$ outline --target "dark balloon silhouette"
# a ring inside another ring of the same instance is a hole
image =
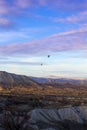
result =
[[[48,59],[50,56],[51,55],[48,55]]]
[[[49,58],[50,56],[51,55],[46,56]],[[41,63],[41,66],[43,66],[43,63]]]

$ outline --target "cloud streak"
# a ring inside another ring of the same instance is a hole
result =
[[[63,1],[59,0],[58,1],[56,0],[31,0],[33,1],[29,0],[21,0],[23,1],[19,0],[16,0],[15,2],[16,4],[15,5],[22,8],[29,8],[27,7],[31,8],[34,7],[38,7],[42,6],[50,8],[50,7],[54,9],[54,8],[62,10],[62,9],[65,10],[74,10],[72,9],[77,10],[82,9],[83,10],[87,8],[87,1],[85,0],[81,1],[83,2],[74,0],[73,1],[71,0],[61,0]]]
[[[33,55],[38,55],[50,52],[50,53],[53,52],[68,51],[83,50],[87,50],[87,42],[86,38],[87,32],[87,28],[80,28],[82,29],[68,31],[66,32],[55,34],[50,36],[43,39],[31,41],[32,42],[21,43],[17,43],[5,45],[1,45],[0,48],[0,54],[7,55],[28,55],[26,54]]]
[[[13,26],[13,22],[10,20],[6,18],[0,18],[0,27],[3,28],[9,28]]]
[[[63,1],[59,0],[58,1],[56,0],[21,0],[23,1],[19,0],[17,0],[13,1],[15,0],[10,0],[10,2],[6,0],[0,0],[0,14],[3,15],[8,15],[6,14],[12,15],[12,13],[14,13],[18,11],[20,11],[26,9],[32,9],[30,8],[36,9],[34,8],[38,9],[38,8],[43,6],[44,7],[50,9],[50,8],[53,9],[51,8],[55,9],[56,8],[58,10],[62,10],[60,11],[65,10],[74,10],[72,9],[76,10],[80,10],[78,9],[83,10],[87,10],[87,1],[85,0],[81,1],[83,2],[74,0],[73,1],[71,0],[61,0]]]
[[[78,23],[85,22],[86,24],[87,18],[87,11],[83,11],[81,12],[76,15],[71,15],[64,18],[57,18],[59,17],[53,18],[54,23],[55,22],[68,23]]]
[[[40,62],[23,62],[19,61],[21,62],[16,61],[18,62],[12,61],[1,61],[0,64],[4,64],[17,65],[34,65],[32,66],[36,65],[34,66],[38,65],[42,65],[41,64]]]
[[[15,21],[14,23],[11,19],[8,19],[14,16],[15,19],[18,15],[21,16],[25,16],[25,17],[30,15],[30,17],[34,17],[35,19],[35,16],[39,18],[40,17],[39,14],[35,13],[36,14],[31,14],[31,10],[33,13],[33,11],[38,10],[42,7],[45,9],[52,10],[60,11],[63,12],[64,10],[69,11],[75,10],[73,11],[75,12],[80,10],[86,12],[87,10],[87,1],[85,0],[78,2],[80,1],[72,0],[74,1],[70,0],[57,0],[59,1],[55,0],[14,0],[16,1],[12,0],[0,0],[0,11],[1,19],[3,19],[3,23],[2,21],[0,24],[2,27],[6,27],[8,24],[10,27],[10,23],[12,26],[12,22],[14,25]],[[71,16],[64,19],[62,18],[55,18],[54,21],[59,22],[65,22],[63,21],[70,22],[76,22],[84,19],[85,15],[86,14],[80,14],[81,17],[78,16],[80,15],[75,16]],[[9,18],[5,19],[4,18],[5,16]],[[41,14],[41,18],[43,15],[44,14]]]

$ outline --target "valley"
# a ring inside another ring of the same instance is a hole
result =
[[[13,129],[17,130],[19,125],[15,122],[14,117],[18,119],[16,120],[20,121],[20,117],[21,118],[26,121],[23,122],[27,123],[28,121],[28,113],[31,112],[38,110],[43,111],[47,110],[48,111],[52,110],[54,114],[54,110],[58,110],[59,112],[62,108],[64,111],[70,109],[70,113],[72,114],[72,113],[71,109],[80,107],[82,108],[87,106],[87,90],[86,81],[85,83],[80,80],[79,83],[75,82],[75,83],[70,80],[68,80],[68,83],[64,78],[64,82],[59,82],[61,81],[54,82],[52,79],[43,83],[39,82],[38,83],[35,79],[31,79],[30,77],[19,75],[12,74],[5,72],[0,72],[0,115],[2,118],[1,123],[0,121],[1,127],[5,130],[15,130]],[[69,121],[68,124],[67,123],[63,124],[60,125],[59,120],[58,122],[59,126],[65,130],[66,130],[64,125],[66,124],[66,125],[67,130],[68,130],[69,125],[68,127],[67,125],[72,124],[72,126],[78,127],[80,129],[81,126],[81,130],[83,129],[83,125],[79,124],[75,122]],[[28,124],[28,129],[25,129],[21,128],[21,130],[36,130],[33,126]],[[46,124],[45,123],[43,120],[42,126],[44,123],[43,129],[45,125],[47,125],[45,126],[51,125],[50,123]],[[87,128],[87,127],[85,124],[84,126],[84,130]],[[40,126],[38,126],[38,130],[43,130],[41,129],[43,128],[39,129]],[[55,125],[55,130],[58,130],[56,129],[56,123]],[[43,119],[43,116],[41,114],[40,118],[42,116]],[[72,127],[70,127],[70,130],[71,130]],[[46,114],[44,113],[42,114],[44,115]],[[5,113],[5,117],[4,119],[4,115]],[[61,122],[62,123],[63,123],[62,119]],[[8,123],[9,121],[9,125],[8,127]],[[3,123],[5,123],[4,125],[3,127]],[[61,129],[57,129],[59,130],[63,130]],[[51,126],[54,127],[54,125]],[[16,125],[17,128],[15,128]],[[69,115],[68,111],[67,112]],[[26,117],[27,119],[24,118]]]

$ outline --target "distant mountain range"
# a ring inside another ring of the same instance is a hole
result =
[[[50,84],[54,86],[58,84],[66,84],[71,85],[69,84],[73,84],[77,85],[75,84],[85,85],[85,86],[87,85],[87,81],[86,79],[82,80],[73,79],[61,78],[56,79],[48,78],[39,78],[26,76],[22,75],[18,75],[11,73],[6,72],[4,71],[0,71],[0,87],[6,88],[19,87],[39,87],[44,84]]]
[[[63,83],[74,84],[83,84],[81,85],[86,84],[87,84],[87,79],[76,79],[62,78],[55,79],[49,78],[42,78],[30,77],[33,81],[40,83],[47,84],[55,84],[60,83],[58,84],[62,83],[65,84]]]

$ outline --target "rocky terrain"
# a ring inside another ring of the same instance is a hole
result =
[[[87,129],[87,106],[81,106],[79,107],[74,107],[59,109],[36,109],[31,111],[30,114],[30,123],[32,126],[34,128],[38,130],[81,130],[79,129],[83,130]]]
[[[79,86],[83,87],[81,86],[87,87],[87,79],[79,80],[81,79],[76,80],[78,79],[71,79],[61,78],[57,79],[45,78],[41,78],[31,77],[23,75],[19,75],[11,73],[6,72],[4,71],[0,71],[0,90],[2,86],[2,88],[6,88],[21,87],[40,87],[44,85],[50,85],[54,87],[59,86],[63,87],[61,86],[67,87],[65,86],[70,87],[76,86],[79,87],[77,86],[81,87]]]
[[[87,85],[86,80],[75,80],[67,79],[46,79],[30,77],[22,75],[18,75],[1,71],[0,72],[0,130],[87,130]]]
[[[14,112],[14,113],[8,111],[4,111],[4,113],[0,115],[0,120],[1,118],[0,123],[3,128],[3,129],[4,130],[87,130],[87,106],[80,106],[78,107],[71,107],[59,109],[36,109],[32,110],[25,115],[22,114],[22,115],[19,114]],[[9,126],[8,124],[9,122]],[[4,123],[4,127],[3,125]],[[3,130],[1,129],[0,129],[1,130]]]

